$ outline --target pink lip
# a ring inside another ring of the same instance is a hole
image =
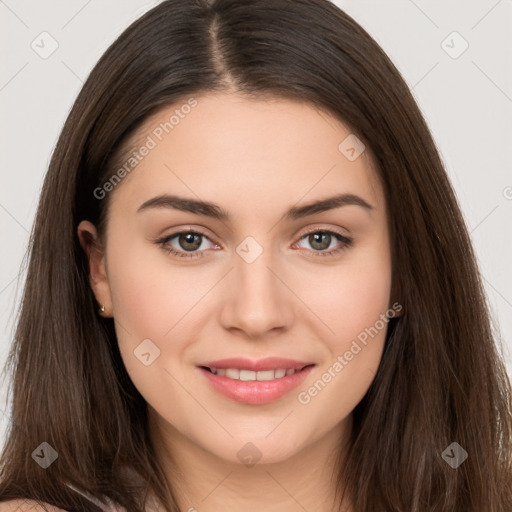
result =
[[[313,368],[313,364],[291,375],[267,381],[246,381],[236,380],[214,374],[204,368],[198,368],[215,390],[233,400],[240,403],[255,405],[269,403],[277,400],[301,384]],[[238,365],[233,368],[240,368]]]
[[[306,366],[314,363],[308,362],[303,362],[295,360],[275,357],[270,357],[254,361],[246,358],[232,358],[209,362],[203,363],[197,366],[202,366],[210,368],[221,369],[226,369],[230,368],[257,371],[273,370],[281,368],[282,369],[301,369]]]

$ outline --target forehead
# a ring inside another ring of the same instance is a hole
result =
[[[126,200],[141,203],[141,199],[164,193],[179,193],[190,197],[215,198],[217,203],[224,203],[227,209],[242,199],[245,206],[252,206],[256,211],[276,205],[297,203],[303,196],[305,201],[337,192],[362,194],[375,205],[383,207],[382,191],[368,147],[354,160],[354,151],[347,153],[353,145],[358,153],[361,149],[348,126],[328,113],[308,103],[279,98],[256,99],[234,94],[216,93],[184,99],[162,109],[147,119],[130,140],[124,161],[137,160],[115,192]]]

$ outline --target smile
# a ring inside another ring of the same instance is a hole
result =
[[[228,359],[197,366],[197,368],[206,379],[207,383],[217,392],[237,402],[252,405],[259,405],[273,402],[283,397],[301,384],[316,364],[277,358],[269,358],[258,361],[237,358],[239,359]]]

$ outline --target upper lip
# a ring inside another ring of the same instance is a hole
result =
[[[294,369],[299,370],[315,363],[299,361],[291,359],[275,357],[270,357],[258,360],[253,360],[245,358],[231,358],[208,362],[197,365],[203,367],[219,369],[239,369],[255,371],[260,371],[282,369]]]

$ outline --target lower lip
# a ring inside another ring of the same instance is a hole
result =
[[[199,369],[216,391],[238,402],[252,405],[269,403],[279,399],[302,383],[314,366],[313,365],[305,368],[291,375],[280,378],[267,381],[244,381],[232,379],[214,374],[203,368]]]

